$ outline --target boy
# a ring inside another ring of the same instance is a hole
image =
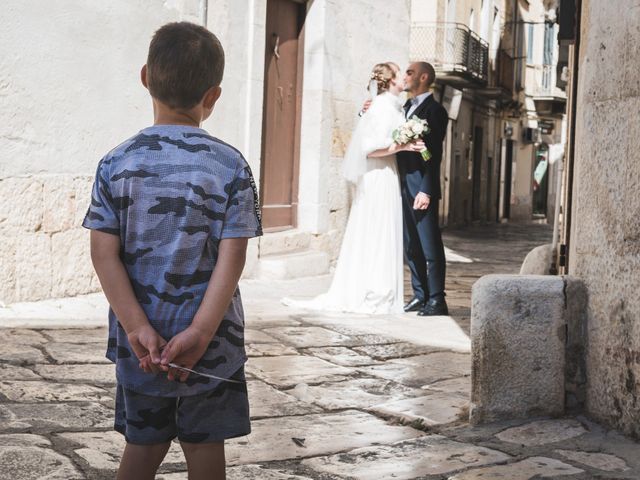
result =
[[[90,206],[83,225],[91,230],[91,252],[93,264],[110,305],[107,357],[116,363],[117,388],[115,429],[125,436],[126,443],[117,478],[136,480],[153,479],[174,437],[178,437],[186,458],[190,479],[225,479],[224,440],[250,433],[247,393],[244,375],[243,309],[237,284],[243,268],[248,238],[262,234],[255,187],[249,166],[239,152],[198,127],[211,113],[220,94],[225,55],[217,38],[203,27],[185,22],[165,25],[154,34],[140,78],[153,100],[154,123],[107,154],[99,163]],[[192,369],[205,375],[190,374],[169,364]]]

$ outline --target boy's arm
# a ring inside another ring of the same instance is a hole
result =
[[[162,366],[169,371],[168,377],[171,381],[176,378],[185,381],[189,373],[168,368],[168,364],[172,362],[184,367],[191,368],[200,360],[218,329],[233,297],[245,263],[248,238],[228,238],[220,240],[218,248],[218,258],[202,302],[189,327],[171,339],[162,353]]]
[[[119,322],[127,334],[129,342],[136,356],[141,359],[150,354],[151,361],[156,365],[160,363],[160,350],[166,343],[149,323],[145,313],[136,298],[126,270],[120,258],[120,240],[118,236],[92,229],[90,233],[91,255],[92,261],[104,292]],[[142,369],[158,371],[156,367],[149,365]]]

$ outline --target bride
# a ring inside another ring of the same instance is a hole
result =
[[[392,132],[405,121],[399,96],[404,87],[399,68],[395,63],[381,63],[373,67],[369,89],[374,97],[371,104],[358,123],[344,158],[343,175],[347,180],[355,185],[355,193],[332,283],[327,292],[311,300],[303,301],[282,299],[286,305],[317,310],[376,314],[399,313],[403,312],[403,247],[401,198],[395,153],[402,150],[421,151],[425,145],[421,142],[398,145],[392,141]]]

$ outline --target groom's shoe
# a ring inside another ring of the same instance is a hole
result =
[[[448,308],[445,300],[434,300],[432,299],[425,303],[424,307],[418,312],[417,316],[431,316],[448,315]]]
[[[410,312],[417,311],[421,310],[424,306],[424,301],[419,299],[418,297],[414,296],[409,302],[404,305],[404,312]]]

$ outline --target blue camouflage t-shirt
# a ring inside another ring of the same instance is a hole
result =
[[[199,128],[179,125],[158,125],[147,128],[114,149],[99,162],[90,205],[83,223],[84,227],[120,236],[121,257],[136,295],[150,323],[167,341],[190,325],[199,307],[216,263],[219,240],[229,238],[254,237],[262,234],[257,192],[250,168],[238,151]],[[126,333],[110,308],[107,358],[116,363],[117,381],[126,388],[149,395],[174,397],[198,394],[217,387],[219,381],[191,374],[185,383],[166,380],[166,373],[148,374],[139,368],[139,362],[128,342]],[[237,290],[218,330],[205,353],[193,369],[227,379],[245,363],[243,310],[240,294]]]

